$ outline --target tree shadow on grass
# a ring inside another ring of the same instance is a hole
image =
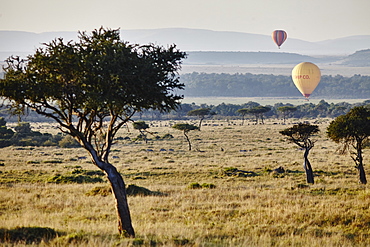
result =
[[[127,195],[130,196],[166,196],[167,194],[157,191],[152,191],[146,188],[142,187],[132,184],[131,184],[127,186],[126,191]],[[95,187],[91,190],[86,193],[87,196],[94,196],[98,195],[105,196],[111,195],[111,188],[108,184],[107,186],[99,186]]]
[[[48,242],[53,239],[62,234],[60,233],[59,233],[53,229],[45,227],[17,227],[13,229],[10,229],[0,228],[0,243],[15,243],[19,242],[27,244],[37,244],[43,241]]]

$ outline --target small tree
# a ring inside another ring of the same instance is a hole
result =
[[[263,114],[270,111],[271,109],[271,108],[264,106],[255,106],[257,107],[249,108],[243,108],[238,110],[237,112],[244,115],[245,116],[246,114],[250,114],[255,116],[256,124],[258,124],[258,120],[261,119],[261,123],[264,124],[264,121]]]
[[[352,108],[347,114],[339,116],[334,120],[330,124],[327,129],[327,133],[329,138],[335,142],[343,144],[339,152],[343,154],[349,151],[354,162],[355,162],[355,166],[359,173],[359,180],[362,184],[366,184],[367,182],[366,176],[363,163],[363,158],[362,151],[366,143],[369,139],[370,135],[370,109],[362,106]],[[351,147],[356,151],[350,151],[350,148]]]
[[[196,109],[192,110],[187,113],[188,116],[197,116],[200,120],[198,128],[198,130],[200,130],[202,122],[205,118],[206,116],[211,115],[215,115],[215,113],[210,111],[212,110],[209,108],[199,108],[201,109]]]
[[[283,116],[283,120],[284,124],[286,122],[286,118],[293,112],[297,110],[297,108],[293,106],[280,106],[282,107],[278,107],[277,110],[281,112]]]
[[[145,132],[148,132],[145,130],[149,128],[149,125],[147,124],[143,121],[137,121],[133,123],[134,130],[135,129],[139,130],[140,133],[143,138],[144,138],[145,142],[146,144],[147,142],[147,136]]]
[[[245,116],[250,113],[249,112],[250,109],[244,108],[240,109],[239,108],[236,112],[242,116],[242,125],[244,124]]]
[[[98,168],[105,172],[110,183],[116,206],[119,232],[131,237],[135,236],[128,205],[125,184],[121,175],[116,168],[109,161],[111,150],[115,136],[121,127],[127,123],[135,113],[148,109],[158,110],[164,112],[176,109],[183,97],[174,92],[185,87],[179,81],[178,72],[182,60],[186,57],[185,53],[178,50],[174,44],[166,48],[152,44],[140,46],[120,40],[119,31],[101,28],[89,35],[85,32],[80,33],[78,42],[64,42],[62,38],[53,40],[43,48],[37,49],[34,55],[28,56],[27,60],[22,60],[17,57],[12,57],[7,60],[4,79],[0,79],[0,95],[14,112],[28,108],[39,114],[57,122],[61,131],[72,136],[89,153],[93,163]]]
[[[190,140],[187,134],[189,131],[193,130],[197,130],[198,128],[197,126],[185,123],[180,123],[173,125],[172,128],[183,131],[183,133],[188,143],[189,149],[190,152],[192,148]]]
[[[304,153],[304,167],[306,174],[307,182],[310,183],[314,184],[314,179],[312,167],[308,159],[308,156],[310,151],[314,146],[315,142],[310,139],[311,136],[316,133],[320,131],[317,125],[313,125],[300,123],[300,124],[294,126],[290,128],[280,131],[281,134],[288,137],[288,141],[289,141],[297,145],[305,150]]]
[[[22,136],[32,135],[32,131],[30,123],[26,122],[20,122],[15,128],[14,126],[14,130],[15,130],[17,135]]]

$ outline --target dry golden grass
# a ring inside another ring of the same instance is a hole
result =
[[[162,196],[129,196],[129,203],[137,239],[121,239],[117,234],[114,202],[111,196],[87,196],[87,192],[98,186],[106,186],[107,183],[57,184],[46,182],[55,174],[69,174],[76,169],[96,170],[83,149],[64,149],[52,147],[21,148],[11,147],[2,149],[0,173],[0,228],[9,229],[17,227],[49,227],[59,232],[60,236],[47,243],[37,244],[43,246],[234,246],[370,246],[370,191],[367,186],[358,184],[357,172],[350,157],[336,154],[337,145],[326,138],[325,131],[328,121],[320,121],[321,133],[315,138],[317,142],[309,157],[315,172],[315,184],[307,186],[302,166],[304,153],[292,144],[285,142],[279,130],[292,126],[269,123],[262,125],[240,125],[240,121],[206,121],[201,131],[193,131],[189,134],[195,151],[187,151],[187,144],[181,132],[168,127],[175,122],[152,122],[149,130],[160,136],[170,133],[176,138],[166,140],[153,140],[148,143],[121,140],[114,146],[111,161],[123,174],[126,184],[134,184],[155,191],[161,192]],[[129,133],[125,128],[118,134],[122,137],[135,138],[139,133],[131,128]],[[191,183],[212,184],[217,188],[189,189]],[[271,171],[280,166],[284,167],[286,173],[278,174]],[[224,172],[229,168],[237,168],[239,172],[229,175]],[[366,164],[368,159],[370,150],[364,150]],[[77,159],[86,155],[87,159]]]

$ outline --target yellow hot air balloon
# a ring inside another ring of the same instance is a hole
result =
[[[308,62],[304,62],[295,66],[292,71],[292,78],[294,83],[297,88],[307,100],[309,97],[312,93],[319,83],[321,78],[321,74],[320,70],[315,64]]]

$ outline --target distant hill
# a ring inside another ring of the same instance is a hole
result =
[[[200,52],[188,52],[188,58],[184,62],[185,65],[191,64],[192,65],[212,65],[253,64],[297,64],[303,62],[311,62],[315,63],[326,62],[330,62],[337,61],[339,57],[329,57],[317,58],[305,55],[302,55],[294,53],[287,53],[265,52],[212,52],[202,51]]]
[[[358,66],[365,67],[370,67],[370,49],[366,49],[368,50],[363,50],[355,52],[354,54],[350,55],[344,59],[339,62],[342,65],[350,66],[354,67]]]
[[[252,34],[248,33],[179,28],[166,28],[164,29],[126,30],[121,30],[121,35],[122,39],[131,43],[145,44],[152,43],[165,46],[171,44],[176,44],[179,49],[187,52],[189,55],[183,64],[222,64],[296,64],[300,62],[307,61],[317,63],[328,63],[352,66],[369,66],[370,35],[359,36],[355,36],[318,42],[309,42],[289,37],[279,50],[269,35]],[[0,31],[0,62],[12,55],[19,55],[23,57],[34,53],[36,49],[56,38],[62,37],[65,41],[77,40],[78,32],[54,32],[36,33],[16,31]]]

